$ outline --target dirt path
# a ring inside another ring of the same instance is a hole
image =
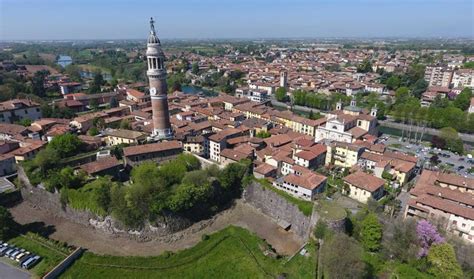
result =
[[[233,207],[219,214],[210,225],[201,230],[196,229],[200,226],[196,224],[182,232],[176,233],[173,242],[168,242],[158,239],[147,242],[140,242],[121,236],[107,234],[92,227],[81,225],[60,217],[55,216],[42,209],[35,208],[29,202],[23,202],[10,209],[17,223],[26,224],[36,222],[43,222],[48,226],[53,226],[54,228],[51,238],[77,246],[81,246],[95,253],[123,256],[145,256],[158,255],[165,251],[176,251],[192,247],[200,241],[203,234],[209,234],[225,228],[231,224],[243,227],[255,233],[260,237],[264,239],[276,249],[278,253],[285,255],[293,254],[302,245],[302,241],[292,233],[282,230],[275,222],[252,207],[239,200]]]

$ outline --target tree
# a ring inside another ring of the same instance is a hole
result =
[[[176,212],[186,210],[191,208],[197,204],[198,202],[203,203],[206,199],[210,197],[212,190],[210,183],[200,184],[202,185],[188,184],[182,184],[178,186],[169,203],[170,209]]]
[[[365,59],[362,63],[357,66],[357,72],[361,73],[365,73],[372,72],[372,64],[370,60],[369,59]]]
[[[89,93],[97,93],[101,92],[101,86],[105,84],[102,73],[99,71],[98,71],[94,73],[94,77],[89,88]]]
[[[430,248],[433,244],[437,244],[444,243],[445,239],[439,234],[435,226],[428,221],[424,220],[420,220],[417,224],[416,231],[418,239],[420,243],[421,248],[418,254],[419,257],[423,257],[427,255]]]
[[[322,117],[320,113],[321,112],[318,112],[314,113],[313,110],[311,110],[308,116],[309,119],[314,120],[320,119]]]
[[[109,104],[110,108],[114,108],[119,106],[119,104],[116,98],[114,97],[113,96],[110,100]]]
[[[397,89],[395,93],[395,102],[396,104],[405,103],[410,95],[409,93],[409,89],[406,87],[401,87]]]
[[[320,219],[316,224],[314,231],[314,236],[318,239],[323,239],[327,233],[328,231],[328,227],[327,223]]]
[[[158,180],[160,175],[158,167],[156,163],[152,162],[146,162],[144,163],[139,165],[133,168],[131,172],[131,180],[134,183],[143,185],[147,187],[151,187],[156,184],[157,180]]]
[[[464,151],[463,143],[455,129],[450,127],[445,127],[440,130],[440,134],[439,137],[445,142],[445,146],[448,150],[462,154]]]
[[[77,154],[82,148],[83,144],[83,143],[77,136],[70,133],[65,133],[67,134],[60,135],[53,138],[48,145],[47,149],[52,149],[56,151],[61,158],[63,158]]]
[[[197,62],[194,62],[192,65],[192,73],[196,75],[199,73],[199,66]]]
[[[377,251],[380,247],[380,243],[382,238],[382,226],[378,220],[376,215],[373,213],[369,213],[363,220],[361,224],[360,238],[363,245],[366,250],[373,252]]]
[[[60,158],[58,153],[57,150],[55,150],[51,148],[46,148],[44,149],[43,149],[38,152],[33,160],[34,164],[38,167],[43,176],[45,176],[47,172],[48,171],[53,168],[57,165]]]
[[[43,70],[35,73],[31,81],[32,88],[32,93],[39,97],[44,97],[46,93],[46,90],[44,86],[45,79],[49,74],[49,72],[44,70]]]
[[[413,86],[412,93],[413,96],[419,99],[421,98],[422,94],[423,93],[425,92],[429,84],[428,83],[424,78],[419,78],[421,79],[417,80]]]
[[[95,189],[96,192],[95,199],[100,208],[104,210],[104,212],[109,212],[111,201],[111,188],[114,183],[112,182],[110,177],[101,177],[90,183],[95,185],[94,189]]]
[[[97,99],[91,99],[89,102],[89,108],[92,110],[97,110],[99,106]]]
[[[427,260],[429,264],[428,272],[437,278],[462,278],[463,274],[462,270],[458,262],[457,262],[455,253],[453,247],[447,243],[441,244],[434,244],[428,253]]]
[[[469,108],[471,99],[473,97],[472,94],[472,90],[466,86],[456,98],[453,103],[454,105],[455,106],[463,111],[465,111]]]
[[[80,74],[80,69],[78,66],[71,64],[65,67],[65,73],[69,76],[71,80],[78,82],[80,82],[82,81],[81,72]]]
[[[271,136],[271,133],[267,131],[262,130],[258,132],[255,136],[259,138],[267,138]]]
[[[418,251],[418,239],[416,233],[416,223],[411,220],[402,220],[398,219],[388,223],[384,231],[383,238],[383,250],[386,257],[392,259],[396,259],[402,262],[408,262],[416,258]]]
[[[88,135],[93,136],[95,136],[99,134],[99,129],[98,131],[97,127],[93,127],[95,126],[92,127],[87,131]]]
[[[0,239],[6,240],[4,239],[6,239],[11,235],[14,224],[15,224],[12,217],[10,213],[5,207],[1,206],[0,207]]]
[[[31,119],[27,118],[24,118],[19,121],[15,122],[15,123],[26,127],[30,126],[33,121]]]
[[[400,85],[400,80],[398,76],[392,76],[386,80],[386,85],[388,89],[393,90],[397,89]]]
[[[56,189],[58,190],[64,187],[69,188],[78,188],[83,185],[87,176],[82,172],[76,175],[71,167],[68,166],[58,171],[54,171],[50,172],[48,179],[46,181],[46,187],[50,192],[54,192]]]
[[[323,267],[328,274],[330,278],[362,278],[365,273],[365,264],[362,259],[363,250],[355,240],[342,233],[338,233],[325,242],[322,249],[322,263]]]
[[[125,129],[130,130],[131,128],[130,121],[126,119],[122,119],[120,123],[120,129]]]
[[[287,95],[286,95],[287,93],[285,88],[284,87],[280,87],[276,90],[275,95],[275,99],[276,97],[277,101],[284,102],[287,100]]]

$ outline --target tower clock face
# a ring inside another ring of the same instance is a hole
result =
[[[155,87],[151,87],[150,90],[150,95],[154,96],[154,94],[155,96],[157,92]]]

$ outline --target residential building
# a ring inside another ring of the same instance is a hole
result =
[[[12,124],[21,120],[28,119],[34,121],[42,117],[40,106],[39,104],[30,100],[24,99],[15,99],[10,101],[0,102],[0,123],[8,123]]]
[[[358,171],[343,178],[344,183],[349,189],[344,191],[349,197],[358,201],[362,203],[367,203],[370,197],[375,200],[379,200],[384,194],[384,188],[385,180],[363,172],[362,171]]]
[[[212,135],[208,138],[209,142],[209,158],[214,161],[219,163],[221,159],[220,152],[225,148],[227,144],[226,140],[230,138],[236,137],[242,135],[242,130],[233,128],[227,128],[213,135]]]
[[[314,200],[317,194],[322,193],[325,188],[327,179],[325,176],[321,175],[308,171],[300,175],[293,174],[289,174],[285,176],[280,178],[273,182],[274,187],[282,190],[298,198],[305,200]]]
[[[136,131],[121,129],[113,130],[115,129],[108,129],[104,132],[106,144],[110,146],[122,144],[133,145],[135,145],[143,143],[146,141],[147,135],[146,133]]]
[[[442,173],[428,170],[423,170],[415,186],[410,192],[410,198],[405,209],[405,218],[427,219],[442,226],[449,232],[471,243],[474,243],[474,179],[460,176],[453,174]]]
[[[459,69],[455,71],[452,78],[452,82],[453,88],[461,88],[468,87],[472,89],[474,89],[474,69]]]
[[[141,163],[145,161],[151,161],[160,162],[169,160],[173,159],[177,156],[183,151],[182,147],[182,143],[178,141],[166,141],[164,142],[155,143],[126,147],[123,149],[124,155],[124,161],[125,165],[133,166]]]
[[[107,175],[118,178],[120,169],[124,164],[118,160],[113,156],[108,156],[110,157],[101,158],[95,161],[84,164],[79,166],[79,168],[89,175],[92,176],[102,176]]]
[[[425,73],[424,78],[429,84],[429,86],[434,86],[449,87],[451,83],[451,80],[453,75],[453,71],[448,69],[447,67],[441,66],[427,66],[425,70]]]
[[[340,142],[333,142],[327,145],[327,150],[326,154],[325,165],[331,165],[343,167],[350,168],[356,165],[365,148],[358,145],[348,143]]]

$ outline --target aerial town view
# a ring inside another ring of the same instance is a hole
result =
[[[0,0],[0,279],[50,278],[326,278],[474,278],[474,2],[470,0],[363,0],[359,1],[181,0],[83,0]]]

